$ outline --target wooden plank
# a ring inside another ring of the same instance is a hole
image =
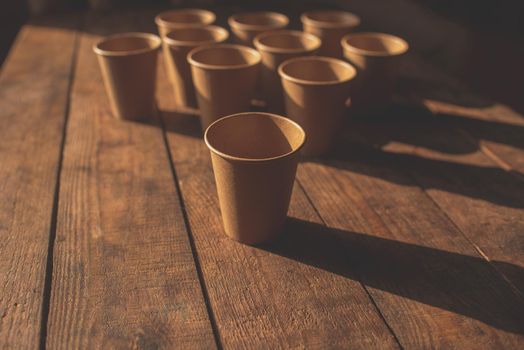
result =
[[[69,84],[75,44],[76,30],[80,19],[77,15],[34,20],[22,28],[8,58],[4,64],[0,78],[0,191],[1,195],[0,208],[0,281],[0,348],[12,349],[35,348],[39,347],[43,307],[45,295],[44,289],[49,240],[53,224],[55,193],[68,95]]]
[[[197,116],[177,111],[172,104],[171,88],[161,72],[159,95],[169,145],[191,230],[221,342],[224,348],[397,348],[398,344],[371,300],[357,279],[345,277],[351,274],[352,266],[338,256],[333,259],[329,258],[331,246],[320,246],[306,236],[321,234],[325,230],[318,216],[299,187],[294,188],[290,214],[296,218],[290,221],[282,240],[259,248],[239,244],[227,238],[223,231],[215,185],[208,151],[203,142]],[[339,272],[335,273],[327,268],[314,266],[305,261],[287,257],[283,252],[291,249],[316,257],[326,257],[325,266],[335,266]],[[304,226],[304,222],[315,222],[312,227]]]
[[[213,348],[216,345],[196,269],[161,130],[156,122],[145,124],[120,121],[112,118],[92,46],[100,35],[139,29],[137,14],[120,11],[111,15],[90,15],[81,39],[72,95],[70,119],[68,124],[63,167],[60,180],[60,195],[54,256],[54,268],[47,343],[48,348]]]
[[[436,256],[430,260],[429,272],[442,265],[451,267],[454,274],[454,279],[461,280],[460,274],[464,271],[469,272],[474,276],[457,285],[456,289],[446,287],[443,293],[446,297],[434,300],[422,300],[431,306],[422,309],[422,316],[414,317],[419,309],[415,304],[420,301],[416,299],[418,293],[432,294],[426,289],[409,289],[407,294],[401,294],[401,298],[412,297],[416,302],[409,302],[407,308],[414,311],[403,318],[406,323],[415,327],[414,331],[404,328],[395,328],[395,332],[401,332],[402,336],[401,341],[402,345],[413,346],[421,346],[435,344],[442,346],[447,346],[457,343],[463,346],[476,347],[475,337],[478,332],[487,332],[481,342],[486,339],[485,347],[501,345],[511,346],[520,343],[522,339],[517,335],[523,332],[519,325],[522,320],[512,308],[521,309],[521,301],[497,274],[478,255],[469,242],[462,237],[456,242],[448,236],[461,234],[439,209],[416,187],[416,194],[410,194],[409,199],[414,197],[417,201],[424,197],[424,208],[429,210],[428,217],[422,217],[422,221],[426,226],[418,223],[413,224],[411,231],[425,227],[435,219],[439,224],[437,237],[442,234],[446,234],[445,238],[438,238],[430,237],[438,244],[432,249],[418,249],[419,244],[400,246],[393,240],[386,241],[386,244],[379,243],[366,237],[358,236],[357,240],[363,240],[362,245],[379,245],[379,250],[389,254],[385,264],[380,267],[387,268],[389,263],[404,259],[396,254],[395,250],[405,251],[409,254],[406,265],[416,265],[415,257]],[[180,137],[194,145],[190,148],[192,156],[198,158],[205,157],[206,151],[197,147],[200,140],[192,140],[188,130],[195,130],[195,124],[191,125],[192,116],[171,115],[176,119],[176,123],[168,123],[169,129],[184,133]],[[191,162],[190,157],[183,158],[184,153],[188,154],[187,149],[171,146],[173,158],[182,157],[183,162]],[[401,214],[397,220],[419,216],[409,213],[419,208],[412,206],[400,212],[394,211],[395,215]],[[439,286],[446,281],[446,277],[441,273],[430,278],[428,284],[432,286]],[[508,300],[501,310],[491,307],[484,311],[480,312],[476,309],[484,308],[484,303],[498,302]],[[489,291],[476,295],[473,291],[469,294],[461,292],[460,288],[471,288],[478,286]],[[373,280],[380,282],[383,276],[375,273],[367,277],[367,282],[373,286]],[[433,326],[424,335],[417,328],[421,324]],[[435,306],[441,308],[446,301],[451,305],[443,312],[434,312]],[[400,170],[401,176],[397,176],[413,186],[413,179],[404,176]],[[427,268],[410,272],[415,276],[424,275]],[[519,266],[509,266],[517,275],[521,275]],[[395,316],[392,305],[386,304],[389,308],[390,316]],[[372,295],[376,299],[384,299],[383,293]],[[462,299],[468,297],[472,300],[472,306]],[[395,317],[390,317],[387,321],[399,323]],[[471,336],[470,340],[465,341],[461,339],[464,335]],[[442,244],[447,249],[439,249],[440,239]],[[436,324],[432,324],[435,316],[438,320]],[[291,230],[287,233],[291,235],[297,230]],[[483,326],[483,322],[489,322],[488,326]],[[379,172],[379,177],[383,176],[384,172]],[[471,216],[466,216],[466,220],[471,220]],[[290,254],[294,259],[298,254]],[[321,244],[323,240],[319,240],[316,245]],[[449,255],[448,248],[454,253]],[[335,236],[345,235],[339,232]],[[390,299],[391,303],[399,300]],[[385,212],[391,209],[386,206]],[[193,170],[189,172],[193,174],[197,171]],[[374,157],[380,161],[381,157]],[[448,328],[456,330],[450,332]],[[368,186],[372,189],[374,184]],[[371,198],[366,195],[365,199]],[[389,235],[393,234],[386,230]],[[337,247],[334,243],[333,249]],[[381,214],[379,218],[383,220]],[[493,292],[494,287],[497,291]]]
[[[339,241],[333,247],[344,245],[344,254],[357,268],[357,272],[403,347],[410,348],[520,348],[524,342],[524,301],[476,251],[449,220],[411,179],[395,169],[393,160],[389,161],[356,145],[345,151],[354,155],[349,161],[306,162],[299,168],[299,179],[325,223],[334,228]],[[522,279],[522,269],[514,266],[518,270]],[[319,245],[325,238],[317,238]]]
[[[415,108],[402,108],[373,123],[354,123],[349,127],[345,137],[347,145],[340,145],[341,149],[353,148],[356,142],[371,151],[369,159],[375,162],[385,160],[400,172],[407,173],[418,183],[424,187],[427,193],[475,246],[488,259],[524,294],[524,279],[516,271],[524,267],[524,198],[524,182],[501,168],[469,139],[463,132],[454,128],[447,118]],[[346,158],[339,151],[338,158]],[[518,266],[516,270],[510,266]]]
[[[357,279],[346,278],[345,274],[351,274],[352,266],[338,256],[325,261],[326,265],[336,268],[337,272],[286,256],[282,251],[294,250],[314,256],[329,257],[328,246],[315,245],[307,238],[301,241],[301,235],[322,234],[319,218],[296,187],[291,206],[292,215],[301,220],[290,223],[284,234],[284,239],[262,248],[246,247],[227,238],[223,232],[212,171],[208,161],[204,164],[190,161],[175,164],[191,228],[222,344],[226,348],[370,348],[395,348],[397,344]],[[313,232],[302,224],[304,222],[317,222]],[[177,147],[176,136],[172,133],[173,148]]]
[[[523,330],[518,326],[522,320],[514,309],[521,310],[521,301],[500,276],[483,260],[443,213],[415,186],[409,197],[423,201],[428,214],[418,219],[416,204],[410,206],[404,205],[404,211],[394,211],[396,224],[400,233],[417,243],[403,244],[392,238],[392,234],[373,210],[368,207],[361,213],[360,222],[381,229],[383,236],[378,239],[373,235],[363,235],[336,229],[326,230],[309,222],[320,222],[318,216],[313,220],[293,221],[286,237],[287,244],[267,249],[277,254],[339,274],[350,279],[362,278],[377,303],[405,347],[457,346],[472,348],[482,344],[486,347],[519,345],[522,340],[517,334]],[[207,150],[199,146],[201,141],[191,135],[198,135],[198,124],[192,116],[169,113],[167,126],[176,136],[170,136],[171,149],[178,173],[193,230],[204,225],[199,220],[209,223],[208,211],[218,203],[211,198],[197,203],[193,209],[190,205],[192,198],[212,191],[214,187],[203,187],[203,181],[195,178],[201,169],[191,164],[203,162],[207,155]],[[422,287],[408,285],[405,292],[392,277],[388,280],[386,271],[397,262],[400,266],[392,271],[394,276],[402,275],[405,269],[408,276],[420,279],[427,275]],[[386,255],[384,261],[376,263],[377,267],[375,271],[363,268],[367,265],[373,266],[373,261],[361,256],[358,249],[351,249],[352,244],[374,254],[375,258]],[[428,248],[411,236],[425,228],[435,245]],[[415,270],[408,267],[420,265],[415,258],[405,260],[404,255],[420,257],[431,256],[427,266]],[[346,255],[355,256],[357,266],[364,266],[355,272],[347,262]],[[407,225],[400,226],[405,219],[423,220],[420,224],[415,221],[407,234],[403,233]],[[450,268],[453,274],[451,282],[447,283],[446,268]],[[319,254],[312,254],[308,247],[322,247]],[[221,321],[217,315],[219,329],[222,338],[225,331],[221,326]],[[340,244],[347,241],[349,249],[340,250]],[[198,232],[193,232],[200,252]],[[494,305],[502,301],[508,301],[499,309]],[[343,220],[352,221],[350,214],[345,213]],[[299,239],[308,238],[307,243],[296,244]],[[209,227],[206,231],[206,240],[213,232]],[[438,223],[437,229],[430,228],[434,220]],[[216,230],[221,230],[219,221],[214,225]],[[196,223],[191,221],[192,215],[197,216]],[[433,293],[441,293],[442,297],[435,297]],[[467,289],[478,287],[480,292]],[[484,302],[493,304],[488,307],[483,306]],[[334,196],[334,192],[329,192],[326,197]],[[192,145],[187,148],[181,146],[186,143]],[[445,237],[452,232],[452,240]],[[235,333],[230,338],[241,337]],[[412,179],[406,178],[408,182],[413,185]],[[473,275],[462,277],[461,273]],[[370,225],[368,215],[373,218]],[[211,295],[213,288],[208,287]],[[209,247],[216,247],[216,242]]]

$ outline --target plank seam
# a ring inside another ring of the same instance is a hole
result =
[[[359,278],[358,282],[364,290],[369,299],[375,308],[379,316],[382,320],[392,335],[400,349],[404,349],[399,339],[394,331],[387,321],[385,317],[381,311],[378,305],[375,301],[365,285]],[[307,192],[305,188],[297,178],[296,180],[297,183],[302,190],[306,198],[321,221],[324,226],[329,229],[329,227],[316,207]]]
[[[209,295],[198,256],[194,239],[184,201],[182,192],[179,184],[178,175],[177,175],[169,145],[169,141],[166,133],[163,118],[158,118],[161,126],[164,145],[167,152],[168,160],[176,190],[178,194],[178,199],[187,233],[191,251],[193,256],[198,277],[202,291],[206,308],[210,322],[217,349],[222,350],[223,348],[221,341],[217,323],[211,304]]]
[[[426,190],[422,184],[418,182],[416,178],[409,173],[406,173],[409,177],[422,191],[425,196],[436,206],[444,216],[450,223],[460,234],[468,243],[472,245],[481,258],[487,262],[490,267],[494,269],[499,276],[507,283],[510,288],[518,297],[524,301],[524,293],[502,272],[494,265],[492,261],[486,253],[466,235],[463,231],[447,213],[433,198]]]
[[[80,28],[76,28],[73,46],[73,52],[71,58],[71,64],[66,96],[67,96],[64,115],[64,122],[61,135],[59,159],[58,160],[55,189],[51,214],[51,218],[48,247],[43,295],[41,310],[41,318],[40,341],[39,348],[43,350],[46,349],[47,331],[49,316],[50,302],[52,285],[53,263],[54,248],[56,236],[59,197],[60,189],[60,181],[64,155],[66,135],[70,112],[72,89],[78,57],[79,45],[81,33],[79,29],[83,27],[83,20],[79,19]]]
[[[433,198],[424,187],[410,172],[403,172],[410,177],[414,184],[421,188],[425,196],[431,201],[466,240],[466,241],[470,243],[481,257],[483,259],[487,261],[490,266],[494,269],[517,295],[520,299],[524,300],[524,291],[522,291],[501,271],[494,265],[488,255],[472,240],[464,232],[437,202]],[[481,154],[492,162],[496,166],[500,168],[513,177],[521,181],[524,181],[524,175],[517,171],[509,164],[497,155],[489,146],[482,144],[481,139],[475,137],[468,131],[460,127],[453,127],[458,133],[463,135],[466,140],[471,144],[479,147]],[[413,148],[416,152],[417,147]]]

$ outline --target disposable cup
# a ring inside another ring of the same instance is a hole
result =
[[[210,151],[225,233],[231,238],[246,244],[257,244],[271,239],[282,231],[286,218],[299,158],[298,152],[304,143],[306,136],[304,130],[297,124],[289,119],[274,114],[249,112],[236,114],[219,119],[209,126],[205,133],[205,141]]]
[[[236,43],[253,47],[253,39],[259,34],[271,30],[283,29],[288,25],[289,21],[288,17],[280,13],[264,11],[257,12],[250,12],[237,14],[230,17],[229,16],[228,23],[233,33]]]
[[[121,119],[133,120],[146,119],[154,116],[156,112],[155,94],[156,72],[158,53],[162,40],[156,35],[145,33],[123,33],[106,37],[94,45],[93,49],[97,56],[101,70],[105,87],[114,116]]]
[[[282,30],[278,31],[272,31],[260,34],[254,38],[254,45],[261,55],[261,62],[260,79],[262,94],[269,112],[281,114],[285,112],[283,94],[281,81],[278,72],[278,66],[286,60],[292,58],[310,55],[314,55],[318,50],[321,44],[320,39],[313,35],[304,32],[291,30]]]
[[[355,88],[353,96],[353,108],[358,111],[369,111],[383,108],[389,104],[394,91],[399,69],[405,54],[409,48],[408,42],[400,38],[389,34],[379,33],[353,33],[346,36],[341,39],[341,44],[344,50],[344,57],[358,69],[358,76],[355,82]]]
[[[177,106],[190,107],[195,108],[197,104],[191,73],[191,68],[187,59],[187,54],[194,48],[204,45],[209,45],[215,43],[220,43],[226,41],[229,35],[228,31],[223,28],[213,25],[202,27],[188,27],[175,29],[167,33],[163,40],[169,49],[166,58],[166,62],[170,67],[169,71],[171,72],[169,79],[173,86],[175,103]]]
[[[285,98],[286,115],[303,127],[309,138],[301,151],[305,156],[318,156],[328,152],[337,135],[347,111],[346,105],[350,96],[352,80],[356,77],[356,69],[344,61],[328,57],[312,56],[291,59],[286,61],[279,66],[279,73],[282,81]]]
[[[203,129],[216,120],[227,115],[248,111],[250,107],[250,102],[254,95],[260,61],[260,54],[255,50],[245,46],[228,44],[217,44],[208,46],[201,46],[189,52],[188,59],[191,66],[192,76]]]
[[[343,36],[353,31],[360,23],[359,17],[349,12],[343,11],[312,11],[301,14],[301,20],[304,31],[317,36],[322,40],[322,44],[318,54],[322,56],[327,56],[337,58],[343,58],[342,49],[340,45],[340,41]]]
[[[155,22],[158,28],[161,37],[164,37],[166,34],[174,29],[186,27],[203,26],[214,24],[216,17],[213,12],[201,9],[192,9],[182,9],[165,11],[159,14],[155,17]]]

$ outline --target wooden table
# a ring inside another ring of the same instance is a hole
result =
[[[159,63],[159,90],[160,119],[145,124],[112,119],[92,45],[101,35],[130,30],[153,31],[154,10],[104,14],[77,14],[34,20],[23,28],[2,70],[0,80],[0,347],[8,349],[31,348],[245,348],[469,348],[524,349],[524,118],[507,107],[470,94],[460,83],[412,55],[400,81],[399,103],[383,116],[348,121],[333,153],[324,158],[304,160],[299,167],[286,230],[278,241],[258,247],[246,246],[227,239],[223,232],[209,155],[202,140],[197,117],[174,110],[171,89]]]

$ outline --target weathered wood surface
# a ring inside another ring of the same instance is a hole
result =
[[[402,102],[386,114],[375,118],[372,122],[355,122],[349,124],[339,148],[332,157],[342,161],[351,161],[351,157],[344,154],[345,150],[351,150],[355,144],[360,144],[365,152],[369,151],[367,158],[369,162],[389,164],[395,171],[409,175],[445,213],[484,257],[489,260],[523,293],[524,281],[512,268],[506,268],[506,262],[524,269],[524,195],[523,173],[516,167],[504,164],[517,164],[524,156],[524,130],[521,125],[524,119],[506,107],[495,105],[491,107],[479,107],[489,105],[487,101],[467,91],[460,83],[418,60],[414,60],[406,70],[401,91]],[[510,157],[508,149],[514,162],[507,163],[500,159]]]
[[[91,48],[100,35],[137,29],[137,14],[120,13],[106,17],[97,15],[89,16],[79,44],[78,61],[75,74],[60,183],[60,192],[53,266],[53,277],[47,339],[47,348],[214,348],[215,343],[191,249],[161,130],[155,120],[150,125],[116,120],[111,117],[96,57]]]
[[[41,21],[35,20],[28,24],[21,30],[7,60],[2,69],[0,79],[0,273],[0,349],[38,348],[42,322],[42,308],[46,298],[45,281],[50,233],[53,229],[56,184],[67,103],[77,26],[81,17],[72,16],[68,18],[49,18]]]
[[[523,118],[508,108],[475,96],[455,80],[413,56],[400,81],[399,103],[383,115],[348,121],[333,152],[322,159],[307,159],[300,165],[285,233],[277,241],[258,247],[243,246],[224,237],[208,150],[202,141],[198,117],[173,108],[170,87],[159,61],[160,119],[144,125],[112,119],[92,45],[102,35],[124,31],[155,31],[152,19],[157,10],[90,14],[78,42],[77,62],[73,70],[75,32],[71,23],[37,29],[26,27],[0,78],[0,102],[8,109],[0,123],[0,139],[2,201],[0,205],[1,230],[8,233],[1,244],[0,272],[6,277],[0,297],[0,346],[34,348],[41,344],[53,348],[290,348],[522,348],[524,343],[524,171]],[[59,181],[61,144],[64,121],[68,119]],[[26,56],[27,46],[44,44],[38,55]],[[44,287],[49,240],[53,259],[47,267],[48,288]],[[31,102],[18,99],[21,90],[30,91]],[[232,10],[221,9],[220,25]],[[73,81],[68,105],[68,82]],[[37,65],[44,58],[53,64]],[[33,79],[26,78],[29,65]],[[17,118],[25,112],[31,119]],[[52,45],[42,38],[53,37]],[[37,149],[43,156],[31,156]]]
[[[275,276],[294,260],[318,268],[310,273],[308,280],[327,273],[333,273],[364,284],[402,346],[409,348],[458,346],[462,348],[478,348],[517,347],[523,343],[523,300],[499,272],[518,282],[524,280],[522,268],[510,262],[488,262],[411,176],[411,172],[427,173],[425,162],[410,164],[409,160],[398,165],[387,158],[397,156],[376,148],[374,136],[397,135],[393,130],[408,128],[407,135],[421,131],[420,140],[432,143],[438,140],[428,133],[434,125],[421,123],[410,129],[411,119],[367,124],[353,131],[358,125],[351,122],[346,131],[349,140],[361,141],[360,147],[353,150],[342,140],[329,163],[305,162],[300,168],[299,179],[319,214],[304,214],[312,210],[299,186],[295,190],[290,215],[301,220],[292,220],[281,241],[261,249],[280,256],[265,256],[263,252],[241,248],[231,251],[226,245],[236,245],[223,237],[212,237],[221,227],[207,150],[201,141],[197,117],[171,111],[173,107],[166,103],[164,116],[171,152],[210,297],[221,339],[227,345],[232,345],[245,338],[235,325],[227,325],[227,317],[255,317],[257,311],[267,315],[282,315],[283,311],[275,312],[275,308],[285,310],[288,317],[293,317],[293,309],[284,309],[290,305],[274,286],[271,293],[283,302],[269,309],[264,299],[252,304],[224,301],[220,293],[234,283],[233,276],[242,276],[239,283],[256,286],[261,283],[243,275],[246,270],[265,271],[266,276]],[[442,185],[449,191],[454,183],[454,173],[444,174],[437,172],[434,177],[443,176]],[[519,189],[520,183],[503,170],[499,170],[509,183],[505,189]],[[237,263],[242,265],[241,271],[229,266],[239,250],[244,249]],[[256,318],[251,323],[259,329],[267,329],[267,319]],[[293,327],[278,328],[289,339],[293,339]],[[518,194],[506,191],[515,207],[519,208]],[[517,223],[514,229],[506,232],[518,239],[521,232]],[[470,190],[469,195],[482,195],[482,187],[477,186]],[[279,268],[275,272],[266,268],[266,258]],[[301,300],[304,307],[316,305],[315,299]],[[237,296],[229,290],[230,299],[242,300],[246,295]],[[332,280],[330,287],[315,285],[316,289],[337,288]],[[220,270],[215,259],[224,254]],[[250,338],[248,345],[267,340]],[[494,192],[483,195],[494,200],[498,197]],[[278,265],[280,257],[292,258]],[[317,328],[317,339],[322,339],[323,333]],[[166,85],[165,90],[169,101],[170,87]],[[486,162],[492,162],[483,154],[478,154]],[[510,220],[512,216],[498,216],[502,220]],[[295,345],[274,341],[276,345]],[[457,145],[446,145],[450,151]],[[391,128],[394,123],[400,124],[399,128]],[[251,264],[253,258],[261,265]],[[333,341],[329,344],[348,345]],[[222,280],[228,281],[230,285],[224,286]],[[249,308],[255,310],[244,315]],[[464,221],[472,217],[466,214]],[[439,133],[440,139],[447,137]]]
[[[356,265],[357,274],[366,286],[403,347],[412,348],[443,347],[478,348],[480,343],[487,348],[514,347],[522,343],[523,301],[461,235],[453,225],[410,179],[391,169],[392,165],[383,160],[371,165],[367,160],[370,153],[354,146],[353,151],[358,155],[350,162],[306,162],[300,167],[299,179],[326,224],[336,229],[338,241],[334,240],[333,247],[345,243],[346,249],[340,252]]]
[[[235,321],[247,316],[257,329],[267,329],[268,318],[254,318],[258,311],[272,316],[269,320],[293,316],[293,303],[285,300],[289,294],[306,309],[312,309],[319,303],[313,297],[305,300],[290,293],[291,287],[283,282],[276,284],[287,289],[271,286],[271,296],[281,302],[265,304],[269,298],[258,300],[252,295],[247,296],[252,303],[237,302],[247,297],[243,294],[236,295],[231,285],[239,277],[239,284],[251,286],[250,291],[263,283],[258,279],[253,281],[251,275],[259,276],[261,270],[269,279],[282,281],[277,276],[284,271],[297,272],[295,265],[297,261],[315,269],[308,272],[308,280],[322,281],[319,276],[334,274],[346,279],[363,282],[402,345],[407,348],[459,346],[463,348],[478,348],[480,343],[486,348],[517,347],[523,343],[523,300],[474,248],[441,210],[408,175],[404,175],[398,166],[362,146],[353,150],[356,156],[348,161],[336,161],[328,165],[306,162],[300,166],[299,178],[323,220],[331,228],[325,228],[317,214],[305,214],[312,210],[300,189],[296,187],[290,215],[299,220],[292,220],[282,240],[259,250],[244,247],[216,234],[222,231],[207,151],[199,138],[199,124],[194,116],[164,112],[170,147],[184,200],[221,338],[225,345],[237,345],[240,339],[246,339],[235,324],[229,325],[226,318],[236,314]],[[524,279],[522,269],[515,265],[500,263],[515,273],[516,280]],[[285,328],[277,329],[293,340],[293,323],[288,320]],[[314,284],[316,290],[338,290],[336,280],[327,285]],[[307,333],[322,344],[324,332],[317,329]],[[249,337],[249,343],[239,343],[252,346],[269,340]],[[307,288],[292,278],[294,288],[301,290]],[[228,301],[221,297],[224,289],[228,290]],[[349,346],[333,340],[327,344]],[[296,345],[274,341],[276,345]],[[264,254],[263,250],[278,255]],[[261,290],[254,295],[265,295]],[[282,257],[289,259],[279,262]],[[253,273],[243,274],[252,269]],[[261,330],[256,335],[262,337]]]
[[[199,136],[197,118],[166,113],[165,120],[169,131],[168,138],[192,234],[216,321],[220,340],[225,348],[291,348],[295,347],[326,348],[394,348],[398,345],[363,288],[357,280],[348,279],[341,275],[288,258],[272,251],[296,245],[313,254],[319,247],[303,245],[298,235],[279,243],[260,248],[245,246],[226,238],[223,232],[213,175],[207,151]],[[290,209],[304,222],[319,222],[319,218],[297,186]],[[195,133],[191,135],[178,134],[178,128],[184,129],[190,124]],[[351,268],[339,260],[338,267],[343,270]],[[289,231],[299,231],[299,226],[291,224]]]

